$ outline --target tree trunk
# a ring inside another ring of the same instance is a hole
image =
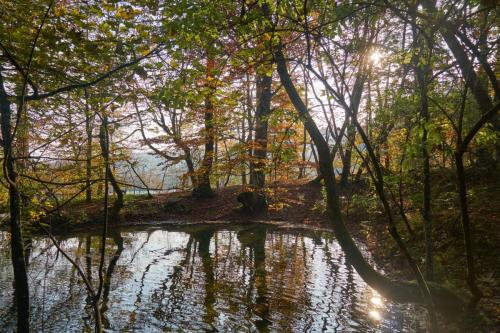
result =
[[[92,201],[92,189],[91,185],[92,167],[92,131],[92,117],[89,106],[88,101],[88,94],[85,89],[85,126],[87,139],[86,146],[86,180],[85,187],[86,185],[85,198],[86,202],[89,203]]]
[[[428,136],[427,126],[429,118],[426,88],[421,88],[421,115],[424,122],[423,128],[421,145],[423,161],[423,192],[422,215],[424,223],[426,258],[426,279],[433,280],[434,273],[433,256],[433,245],[432,234],[433,226],[431,216],[431,193],[430,170],[430,166],[429,155],[427,147],[427,134]]]
[[[271,95],[272,77],[267,75],[262,75],[258,74],[256,79],[257,101],[257,105],[255,117],[255,142],[252,161],[253,165],[251,169],[254,174],[250,177],[251,181],[251,185],[259,189],[263,188],[265,184],[265,170],[267,155],[268,131],[268,119],[271,112]]]
[[[253,149],[252,145],[254,125],[252,114],[253,107],[252,98],[249,75],[247,73],[246,80],[246,118],[248,125],[248,135],[246,139],[246,143],[248,148],[247,151],[248,157],[251,159],[253,155]],[[252,183],[251,178],[253,174],[253,170],[252,169],[253,165],[250,160],[249,166],[249,171],[250,183]],[[246,176],[244,182],[246,185]],[[243,126],[244,128],[244,123]]]
[[[9,200],[10,218],[11,240],[11,256],[14,275],[14,289],[15,301],[17,308],[17,332],[29,332],[30,325],[29,296],[29,292],[28,281],[24,251],[21,222],[20,194],[18,189],[14,158],[12,152],[13,137],[11,135],[11,106],[6,92],[4,87],[2,75],[0,71],[0,108],[1,114],[0,118],[4,156],[4,175],[9,185]]]
[[[302,147],[301,160],[302,164],[299,169],[298,179],[300,179],[305,178],[306,174],[306,166],[305,168],[306,162],[306,158],[307,138],[307,132],[305,127],[303,127],[303,140]]]
[[[428,58],[429,59],[422,59],[419,54],[415,56],[413,60],[420,98],[420,113],[422,130],[421,147],[421,151],[423,162],[423,189],[422,216],[424,223],[425,245],[426,278],[433,281],[434,275],[433,252],[433,245],[432,234],[433,226],[431,216],[431,192],[430,169],[430,160],[427,141],[428,135],[428,126],[430,118],[429,112],[428,89],[428,81],[432,74],[429,63],[430,59],[430,53]],[[421,40],[414,25],[413,30],[413,35],[416,42],[420,49],[426,50]],[[426,63],[421,65],[422,60]]]
[[[470,223],[468,211],[467,194],[465,171],[463,161],[463,154],[458,150],[455,154],[455,158],[457,182],[459,193],[459,199],[461,212],[461,216],[464,236],[464,241],[466,253],[467,275],[466,281],[473,296],[471,303],[473,307],[482,296],[482,293],[477,286],[473,256],[473,241],[470,229]]]
[[[112,171],[109,163],[107,163],[106,168],[106,172],[109,180],[112,186],[114,192],[116,193],[117,197],[113,205],[112,214],[111,214],[113,218],[117,219],[119,211],[124,205],[124,197],[123,192],[120,187]],[[102,119],[102,123],[100,127],[100,131],[99,136],[101,149],[103,157],[105,161],[109,161],[110,155],[110,151],[109,149],[110,145],[108,132],[107,128],[108,124],[108,120],[105,114]]]
[[[352,149],[352,144],[350,144],[354,141],[355,137],[355,129],[352,123],[349,127],[347,135],[349,139],[347,144],[348,146],[345,150],[342,160],[342,167],[341,176],[339,184],[341,188],[345,188],[349,182],[349,178],[351,169]]]
[[[343,165],[340,182],[340,187],[344,189],[347,185],[351,174],[352,156],[352,145],[355,144],[355,134],[356,136],[355,122],[357,121],[357,117],[359,106],[361,99],[364,85],[366,78],[363,68],[359,68],[354,85],[351,100],[349,105],[351,112],[350,116],[351,118],[351,122],[348,128],[348,132],[347,134],[348,140],[347,144],[348,146],[344,153],[344,155],[342,159]],[[339,140],[343,140],[340,137]]]
[[[200,167],[198,171],[197,183],[193,190],[193,195],[205,198],[213,197],[214,193],[211,187],[210,180],[214,156],[214,145],[215,141],[214,124],[214,109],[213,100],[215,91],[214,78],[215,61],[210,51],[207,51],[206,80],[206,86],[209,90],[205,97],[204,124],[205,147],[204,156]]]
[[[197,177],[196,177],[194,165],[191,157],[191,153],[189,149],[186,149],[184,150],[185,156],[184,160],[188,169],[189,176],[191,180],[192,184],[191,184],[193,188],[196,188],[197,184]]]

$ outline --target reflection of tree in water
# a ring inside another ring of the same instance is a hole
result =
[[[30,273],[29,275],[32,299],[32,318],[37,318],[32,324],[33,331],[52,331],[64,324],[69,325],[73,319],[72,314],[80,312],[80,305],[79,301],[86,292],[81,287],[76,271],[73,267],[69,267],[62,265],[57,261],[64,261],[50,240],[33,238],[29,240],[31,249],[24,259],[30,266]],[[83,244],[82,238],[61,240],[61,245],[72,248],[75,260],[79,260],[82,255],[81,249]]]
[[[198,253],[202,262],[202,268],[204,275],[204,288],[205,292],[204,305],[205,311],[204,322],[212,326],[216,315],[216,312],[214,308],[215,300],[215,282],[213,262],[210,253],[210,241],[214,235],[214,231],[202,231],[194,232],[191,234],[198,244]]]
[[[162,322],[163,326],[170,327],[175,320],[175,314],[183,306],[186,286],[183,282],[183,273],[189,269],[192,255],[193,241],[193,236],[190,236],[188,241],[185,247],[186,253],[183,260],[177,265],[173,267],[173,272],[161,281],[160,288],[154,290],[151,296],[151,302],[157,306],[153,311],[154,317]],[[144,279],[151,266],[157,265],[160,259],[154,259],[147,267],[145,272],[141,280],[141,288],[136,300],[136,311],[138,310],[141,300],[142,287],[144,286]],[[167,256],[177,249],[173,249],[164,253],[164,256]]]
[[[155,259],[149,263],[145,268],[140,279],[140,284],[139,289],[136,295],[134,303],[134,309],[130,312],[129,317],[128,325],[131,326],[125,328],[126,331],[133,330],[129,327],[134,327],[136,323],[137,318],[137,314],[141,306],[146,277],[150,270],[152,266],[156,264],[158,260]],[[138,253],[149,243],[151,235],[152,235],[152,231],[147,233],[146,239],[132,255],[130,260],[129,265],[134,261]]]
[[[92,281],[92,256],[91,252],[92,244],[92,238],[89,234],[85,239],[85,272],[89,281]],[[93,308],[91,296],[87,293],[85,298],[86,308],[87,315],[85,319],[84,324],[86,330],[92,330],[92,324],[90,320],[92,316]]]
[[[336,325],[332,328],[336,332],[340,332],[345,329],[350,320],[350,314],[349,309],[355,307],[356,301],[356,285],[353,278],[353,269],[351,265],[347,263],[344,256],[335,249],[331,249],[330,242],[326,241],[323,250],[325,260],[329,268],[328,280],[326,288],[324,288],[323,299],[329,299],[326,312],[323,321],[323,331],[331,329],[329,320],[334,320]],[[345,279],[339,267],[345,267],[347,271],[347,275]],[[341,290],[339,294],[335,289],[338,285]],[[335,306],[337,306],[337,310],[333,316],[332,314]],[[330,291],[329,295],[326,293]]]
[[[269,303],[267,295],[268,292],[267,287],[265,261],[266,257],[265,252],[265,244],[267,233],[267,228],[261,227],[240,230],[237,237],[243,249],[244,248],[248,247],[253,254],[254,272],[249,287],[250,289],[254,283],[256,288],[257,296],[253,308],[253,312],[259,316],[259,320],[255,321],[255,325],[260,332],[269,332],[269,326],[271,322],[269,319]]]
[[[168,331],[251,331],[268,332],[272,330],[283,331],[371,331],[376,323],[366,314],[370,295],[334,240],[291,232],[283,232],[271,226],[246,225],[235,227],[235,231],[217,231],[210,226],[183,228],[181,232],[160,232],[150,239],[110,230],[106,253],[108,264],[105,271],[102,305],[104,327],[123,331],[144,330],[148,327]],[[91,303],[71,266],[58,264],[57,251],[46,243],[33,238],[33,251],[28,259],[34,274],[30,277],[37,280],[34,299],[47,296],[47,301],[36,301],[43,309],[34,308],[33,315],[41,319],[35,329],[70,331],[75,328],[92,330],[93,326],[90,310],[82,319],[82,307]],[[100,237],[85,236],[66,240],[62,243],[82,265],[86,275],[93,278],[93,283],[97,284],[97,259]],[[47,292],[43,284],[47,279]],[[131,265],[134,258],[138,265]]]
[[[271,267],[270,278],[272,294],[270,305],[273,311],[277,313],[274,320],[278,327],[286,331],[292,331],[297,329],[305,322],[305,318],[308,318],[307,310],[310,303],[310,297],[307,291],[303,287],[308,277],[309,272],[303,257],[305,244],[300,241],[300,234],[272,233],[269,241],[268,250],[268,256],[272,261],[270,267]]]
[[[113,274],[114,270],[124,248],[124,240],[119,231],[115,230],[109,235],[112,239],[117,247],[115,252],[108,265],[106,272],[104,276],[103,285],[103,291],[102,298],[101,309],[103,324],[104,328],[109,329],[109,320],[106,318],[105,313],[108,309],[109,296],[111,284],[111,278]]]

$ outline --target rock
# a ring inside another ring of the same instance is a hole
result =
[[[243,192],[238,195],[237,199],[242,205],[241,210],[243,213],[252,214],[258,213],[267,210],[268,205],[267,200],[265,194],[259,191],[246,191],[248,192]]]
[[[207,199],[215,197],[215,194],[211,188],[210,185],[206,184],[202,184],[197,187],[194,188],[192,192],[193,197],[198,198],[203,198]]]
[[[182,203],[183,198],[176,197],[172,197],[174,198],[169,198],[163,205],[163,209],[165,212],[172,213],[188,213],[190,212],[190,208]]]

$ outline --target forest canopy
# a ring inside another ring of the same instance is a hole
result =
[[[215,200],[223,188],[238,187],[233,202],[240,202],[242,214],[250,216],[285,206],[271,203],[270,186],[299,180],[322,187],[321,209],[344,252],[360,276],[384,296],[398,301],[423,303],[429,314],[431,331],[439,332],[436,314],[451,308],[474,308],[488,294],[489,284],[481,286],[481,275],[488,274],[477,260],[479,243],[475,228],[477,186],[489,175],[497,185],[500,155],[499,8],[494,1],[435,1],[431,0],[399,1],[252,0],[20,1],[0,0],[0,87],[2,167],[0,193],[0,206],[9,232],[19,332],[29,332],[29,291],[24,239],[37,232],[47,233],[79,204],[99,203],[104,241],[109,223],[123,223],[123,210],[134,197],[177,191],[189,192],[196,200]],[[393,245],[407,262],[411,283],[381,274],[366,261],[347,228],[346,211],[358,198],[376,212]],[[444,264],[445,220],[460,234],[451,247],[460,253],[461,292],[452,292]],[[94,301],[97,331],[103,329],[98,316],[103,282],[95,283],[79,273]],[[445,200],[454,214],[442,215]],[[441,198],[445,191],[452,203]],[[498,189],[489,195],[498,199]],[[369,199],[361,199],[360,188]]]

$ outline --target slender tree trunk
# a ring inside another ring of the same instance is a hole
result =
[[[430,168],[430,160],[427,141],[428,135],[428,125],[430,120],[428,96],[428,81],[432,74],[431,69],[428,62],[430,58],[430,53],[426,60],[418,55],[414,57],[414,67],[420,96],[420,111],[422,131],[421,146],[421,151],[423,162],[423,190],[422,215],[424,223],[426,261],[426,278],[432,281],[434,277],[433,250],[433,246],[432,233],[433,227],[431,215],[431,191]],[[417,30],[414,25],[413,30],[413,35],[416,42],[420,49],[425,49],[422,42],[420,42]],[[420,64],[424,61],[424,65]],[[432,52],[427,49],[427,52]]]
[[[463,154],[458,150],[455,154],[455,158],[457,181],[462,222],[464,237],[464,241],[466,253],[467,275],[466,281],[473,296],[471,303],[472,307],[477,303],[482,296],[482,293],[477,285],[473,253],[473,241],[470,229],[470,222],[468,210],[467,193],[465,170],[463,162]]]
[[[307,135],[307,131],[304,125],[303,128],[303,136],[301,160],[302,163],[299,169],[298,179],[301,179],[305,177],[305,167],[306,157]],[[304,101],[307,108],[308,106],[309,99],[308,96],[308,84],[307,77],[306,75],[307,71],[304,71],[303,80],[304,78]],[[314,92],[314,87],[313,90]]]
[[[349,107],[352,112],[350,113],[351,122],[348,128],[347,136],[348,138],[347,147],[344,153],[343,160],[342,158],[343,165],[340,182],[340,187],[344,189],[347,185],[351,174],[352,156],[352,145],[355,144],[355,139],[356,133],[355,122],[357,121],[357,117],[359,106],[361,99],[364,85],[366,78],[366,74],[363,68],[359,68],[354,85],[351,99]]]
[[[349,127],[347,135],[350,141],[346,144],[349,146],[345,149],[344,154],[342,160],[342,167],[341,176],[339,184],[341,188],[345,188],[347,186],[349,179],[351,169],[352,149],[351,144],[354,140],[355,134],[356,132],[352,123]]]
[[[92,126],[92,117],[91,112],[89,107],[88,96],[87,90],[85,90],[85,126],[87,139],[86,144],[86,184],[85,199],[88,204],[92,201],[92,189],[91,185],[92,167],[92,138],[93,140],[92,133],[93,135]]]
[[[149,187],[145,181],[144,181],[140,175],[136,170],[132,162],[128,161],[127,161],[131,169],[134,174],[139,180],[145,188],[147,192],[147,198],[153,198],[153,196],[150,191]]]
[[[246,162],[245,150],[242,149],[240,155],[240,160],[241,170],[240,174],[241,178],[241,185],[243,185],[243,186],[247,184],[246,169]],[[241,142],[245,142],[245,141],[247,134],[246,135],[245,119],[242,119],[241,124],[241,136],[240,138]]]
[[[474,66],[472,62],[469,58],[465,49],[460,43],[456,35],[458,31],[450,22],[444,21],[439,26],[439,31],[455,58],[465,80],[466,87],[470,89],[483,116],[488,113],[494,108],[486,87],[484,86],[474,70]],[[472,238],[470,230],[467,202],[467,193],[465,179],[465,173],[463,163],[463,156],[466,146],[463,150],[458,143],[459,148],[455,152],[455,162],[456,166],[462,217],[462,224],[464,231],[464,240],[465,244],[468,270],[467,275],[467,280],[470,290],[474,297],[472,303],[476,303],[481,298],[482,294],[477,285],[475,277],[474,263],[472,249],[473,249]],[[500,131],[500,124],[498,112],[494,112],[489,119],[496,131]],[[433,14],[437,11],[434,0],[422,0],[423,6]],[[498,96],[497,92],[500,91],[495,75],[493,75],[492,85],[495,92],[495,97],[498,101]],[[458,136],[461,137],[462,127],[460,123]],[[491,70],[486,64],[482,63],[482,68]],[[480,61],[485,59],[479,59]]]
[[[4,86],[2,75],[0,71],[0,117],[2,137],[2,141],[4,154],[3,173],[8,183],[9,193],[10,225],[11,233],[11,256],[14,275],[14,292],[17,311],[17,332],[29,332],[30,328],[29,293],[28,281],[24,251],[21,223],[20,193],[18,189],[14,158],[12,153],[13,147],[13,141],[11,125],[11,105],[8,99]]]
[[[191,153],[190,150],[186,150],[188,149],[184,150],[185,154],[185,156],[184,160],[188,169],[189,176],[191,180],[191,184],[193,188],[196,188],[197,186],[197,178],[195,172],[194,164],[191,157]]]
[[[424,122],[423,127],[421,147],[423,160],[423,191],[422,214],[424,222],[426,257],[426,278],[429,280],[433,280],[434,276],[433,251],[433,242],[432,237],[433,225],[431,215],[431,191],[430,168],[430,160],[427,145],[427,138],[428,134],[427,125],[429,121],[429,117],[427,97],[427,88],[421,88],[421,115]]]
[[[299,167],[299,172],[298,179],[301,179],[305,177],[306,175],[306,166],[305,168],[306,162],[306,158],[307,138],[307,132],[305,127],[303,127],[303,135],[302,152],[301,156],[302,160],[302,164],[300,168]]]
[[[253,139],[254,123],[252,115],[253,108],[252,97],[252,93],[250,79],[247,72],[246,79],[246,118],[248,125],[248,135],[246,139],[246,143],[248,148],[247,151],[248,157],[251,159],[253,155],[253,149],[252,145]],[[253,174],[253,165],[250,159],[249,168],[249,178],[250,178],[249,182],[252,183],[251,179]],[[245,185],[246,183],[246,176],[245,178]]]
[[[110,165],[110,162],[108,162],[105,169],[110,183],[111,183],[113,190],[116,193],[117,197],[113,205],[112,214],[113,218],[118,218],[119,210],[123,207],[124,203],[124,197],[123,192],[120,187],[115,177]],[[107,134],[108,132],[108,119],[105,114],[102,118],[102,123],[100,127],[100,133],[99,135],[102,154],[105,161],[110,161],[109,138]]]
[[[28,116],[26,112],[22,112],[24,113],[21,115],[18,127],[14,152],[15,156],[21,156],[21,159],[16,160],[16,168],[18,172],[22,174],[26,172],[28,165],[29,148],[29,144],[30,140],[29,135],[30,126]]]

